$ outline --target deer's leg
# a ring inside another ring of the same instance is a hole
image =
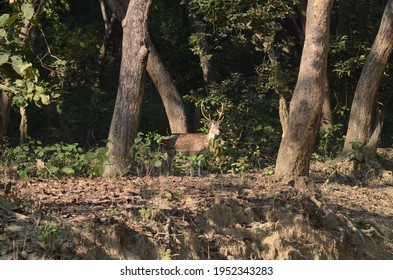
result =
[[[167,154],[167,162],[168,172],[167,170],[168,175],[171,175],[172,173],[172,161],[175,156],[176,151],[168,151]]]

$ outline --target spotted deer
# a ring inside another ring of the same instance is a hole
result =
[[[213,121],[209,113],[207,116],[202,101],[201,106],[201,112],[204,118],[208,121],[209,125],[209,130],[208,134],[198,133],[194,133],[174,134],[166,138],[162,139],[160,144],[163,149],[167,154],[168,168],[170,173],[172,161],[176,154],[178,152],[186,155],[193,156],[200,154],[209,149],[210,140],[215,138],[220,132],[219,126],[222,121],[224,117],[223,112],[225,107],[222,105],[220,110],[218,110],[218,119]],[[200,160],[198,163],[198,174],[200,177]]]

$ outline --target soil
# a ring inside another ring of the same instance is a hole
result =
[[[207,175],[200,177],[184,176],[132,177],[117,179],[72,179],[9,181],[0,185],[0,259],[393,259],[393,187],[392,172],[388,170],[373,173],[372,180],[363,181],[352,175],[347,175],[338,168],[317,163],[312,166],[311,177],[281,182],[274,181],[272,177],[251,173],[234,176],[230,175]]]

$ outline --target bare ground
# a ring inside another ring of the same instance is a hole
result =
[[[245,174],[238,176],[175,177],[171,176],[149,177],[133,177],[118,179],[77,179],[20,181],[3,183],[0,187],[0,259],[393,259],[393,184],[391,173],[377,173],[366,185],[334,168],[316,164],[313,168],[311,179],[302,178],[294,182],[279,183],[262,174]]]

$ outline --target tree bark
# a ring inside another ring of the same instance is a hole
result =
[[[320,131],[322,134],[326,133],[330,133],[330,130],[333,125],[333,113],[330,100],[329,89],[328,81],[326,80],[327,83],[326,86],[325,94],[323,104],[321,120]],[[305,32],[306,22],[307,21],[306,14],[308,0],[300,0],[296,5],[296,6],[301,23],[303,33]]]
[[[159,92],[166,112],[168,117],[170,128],[172,133],[187,133],[187,122],[183,102],[181,97],[175,86],[169,73],[165,67],[159,56],[159,55],[151,41],[148,37],[148,44],[150,52],[148,61],[147,66],[147,70],[155,86]]]
[[[0,93],[0,145],[2,142],[2,140],[6,133],[10,117],[11,99],[11,97],[4,91]]]
[[[147,66],[147,71],[153,82],[163,102],[168,119],[170,127],[172,133],[187,133],[187,122],[185,110],[181,96],[173,82],[170,75],[159,56],[159,55],[149,37],[147,42],[149,51],[150,51]],[[120,21],[125,17],[125,7],[130,0],[107,0],[108,5],[112,11]]]
[[[118,91],[107,144],[109,158],[111,162],[105,168],[104,176],[115,176],[124,174],[128,164],[129,154],[130,150],[139,127],[141,111],[141,105],[143,97],[145,76],[148,54],[148,26],[147,26],[149,10],[153,0],[130,0],[125,17],[122,21],[123,31],[122,54]]]
[[[352,143],[358,143],[363,145],[366,149],[365,153],[370,158],[374,157],[376,153],[376,147],[372,147],[368,144],[372,138],[375,146],[377,144],[375,132],[381,129],[381,125],[378,117],[379,113],[377,109],[377,99],[383,76],[384,71],[391,56],[393,49],[393,0],[389,0],[386,5],[382,18],[379,30],[364,66],[356,89],[351,109],[347,132],[343,152],[344,155],[353,152]]]
[[[281,142],[276,165],[275,174],[277,178],[303,176],[309,176],[309,164],[312,150],[314,145],[322,110],[323,99],[326,86],[327,72],[327,62],[329,39],[329,24],[333,0],[309,0],[307,8],[307,16],[305,40],[297,83],[294,92],[290,105],[289,120],[287,130]]]
[[[20,130],[20,144],[22,144],[26,142],[28,135],[28,129],[27,120],[26,107],[20,107],[20,114],[21,118],[19,130]]]
[[[321,134],[330,133],[333,125],[333,114],[330,99],[328,81],[326,78],[326,85],[323,98],[322,114],[321,119],[321,123],[320,130]]]

